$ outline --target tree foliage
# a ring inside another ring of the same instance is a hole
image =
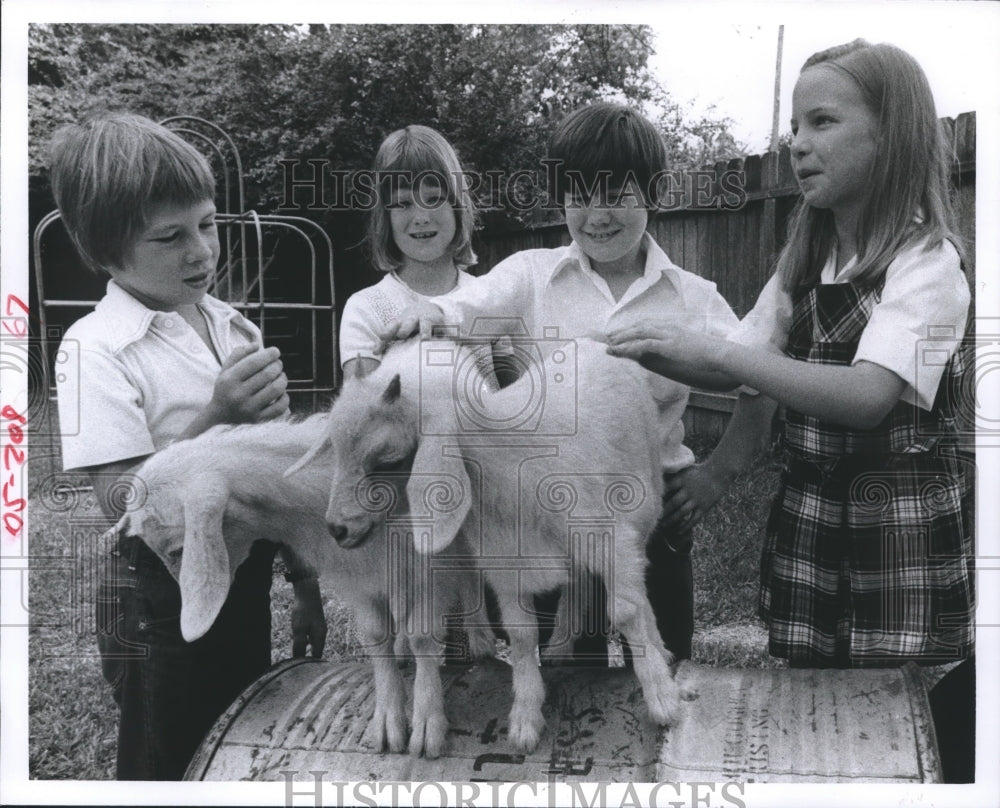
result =
[[[58,124],[77,119],[95,108],[128,109],[159,119],[180,114],[199,116],[218,125],[234,138],[250,180],[248,204],[264,211],[275,209],[283,199],[282,160],[324,159],[337,169],[367,168],[382,137],[403,125],[420,122],[438,129],[455,145],[467,169],[483,172],[536,168],[554,123],[571,108],[597,99],[617,99],[643,108],[659,125],[675,165],[682,167],[738,154],[725,119],[693,119],[660,87],[647,68],[653,33],[645,26],[467,25],[109,25],[55,24],[32,26],[29,43],[29,97],[33,179],[44,175],[44,144]],[[504,208],[505,199],[493,198],[490,203]]]

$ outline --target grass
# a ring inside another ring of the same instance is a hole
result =
[[[33,444],[29,472],[29,521],[32,564],[29,586],[29,772],[36,779],[113,779],[118,710],[101,675],[93,624],[97,561],[101,555],[97,540],[106,525],[89,491],[80,477],[59,472],[58,452],[37,435]],[[695,529],[694,571],[696,592],[694,661],[717,666],[768,667],[777,664],[766,653],[763,630],[755,615],[760,544],[770,498],[776,486],[777,472],[773,458],[765,454],[736,482],[714,510]],[[331,596],[324,601],[329,629],[325,659],[340,661],[363,659],[363,652],[353,633],[351,615]],[[290,612],[292,588],[276,575],[272,594],[274,661],[291,656]],[[711,451],[711,442],[695,440],[693,448],[700,457]]]

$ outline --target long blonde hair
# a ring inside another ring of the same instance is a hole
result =
[[[961,243],[956,235],[950,197],[950,162],[945,139],[925,73],[913,57],[899,48],[885,43],[875,44],[861,39],[816,53],[805,62],[801,72],[820,64],[838,69],[851,78],[861,90],[868,107],[878,120],[878,141],[868,183],[871,190],[858,218],[858,269],[855,281],[868,287],[877,284],[900,251],[917,239],[926,239],[926,250],[938,247],[945,238],[951,241],[962,255]],[[817,284],[823,267],[836,241],[832,211],[813,208],[800,198],[788,225],[788,239],[776,263],[784,288],[789,291]]]

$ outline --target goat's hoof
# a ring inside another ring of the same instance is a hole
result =
[[[508,736],[515,749],[523,753],[529,753],[534,751],[538,744],[545,727],[545,723],[540,711],[518,711],[516,709],[511,712],[509,724]]]
[[[447,720],[442,716],[432,716],[422,721],[415,720],[414,729],[410,737],[409,752],[411,756],[418,757],[422,754],[426,759],[437,759],[441,754],[444,748],[447,728]]]
[[[681,711],[680,699],[681,695],[680,687],[671,679],[665,682],[660,683],[644,692],[644,696],[651,719],[657,724],[663,726],[674,726],[679,722]]]
[[[375,735],[374,741],[376,749],[380,751],[388,751],[394,753],[402,753],[406,747],[407,732],[408,728],[405,713],[388,710],[377,710],[373,720]]]

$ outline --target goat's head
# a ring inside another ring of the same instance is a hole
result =
[[[225,481],[214,476],[193,474],[189,468],[183,478],[171,472],[154,456],[138,470],[137,477],[143,481],[144,498],[132,504],[114,528],[118,536],[137,536],[156,553],[179,584],[182,598],[181,630],[185,640],[192,641],[205,634],[214,622],[227,596],[234,571],[249,555],[253,540],[243,530],[231,531],[224,537],[223,524],[230,493]]]
[[[330,533],[342,548],[353,548],[386,533],[390,519],[398,528],[405,520],[405,529],[412,529],[416,548],[420,552],[435,552],[452,543],[471,506],[471,486],[455,439],[425,433],[415,390],[405,390],[399,373],[376,372],[365,378],[347,380],[331,411],[324,445],[303,458],[293,469],[308,461],[320,451],[333,452],[333,475],[326,519]]]

